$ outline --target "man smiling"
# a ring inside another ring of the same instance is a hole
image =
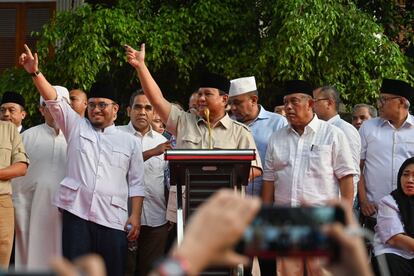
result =
[[[128,240],[134,240],[138,237],[140,225],[141,210],[145,192],[143,180],[143,161],[141,144],[132,136],[116,128],[114,124],[119,107],[115,100],[115,90],[109,83],[97,82],[90,88],[87,111],[89,119],[85,119],[75,112],[67,102],[57,95],[56,91],[50,84],[39,70],[37,54],[33,55],[25,44],[25,53],[21,54],[19,62],[32,77],[34,83],[44,100],[48,109],[64,134],[68,144],[66,176],[61,182],[54,201],[55,205],[63,210],[63,231],[62,235],[63,249],[63,256],[71,260],[86,253],[96,253],[102,256],[105,262],[108,275],[124,275],[127,247],[127,241],[125,237],[125,231],[130,224],[130,230],[127,236]],[[129,195],[132,203],[131,213],[129,217],[127,203]]]

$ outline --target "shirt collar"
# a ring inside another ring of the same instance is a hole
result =
[[[226,112],[225,116],[224,116],[217,122],[216,126],[220,124],[225,128],[227,129],[230,128],[233,120],[229,117],[227,113]],[[207,122],[202,117],[198,117],[197,124],[200,124],[202,122],[207,125]]]
[[[59,132],[60,133],[56,134],[55,129],[51,127],[45,122],[44,124],[43,124],[47,132],[48,132],[53,136],[59,136],[64,134],[62,132],[59,128]]]
[[[402,125],[401,127],[405,127],[414,126],[414,116],[413,116],[410,114],[409,113],[406,119]],[[390,120],[386,120],[380,117],[379,116],[380,121],[380,125],[382,126],[386,123],[388,123],[389,125],[393,125],[388,121]]]
[[[339,114],[337,114],[331,118],[327,121],[328,123],[332,124],[337,121],[341,119]]]
[[[154,136],[154,132],[150,124],[150,130],[146,133],[143,135],[142,136],[141,132],[137,131],[132,124],[132,122],[130,121],[127,126],[129,132],[136,136],[142,137],[147,136],[147,135],[152,137]]]
[[[307,132],[311,131],[315,133],[318,130],[320,125],[320,121],[316,114],[314,112],[312,120],[306,125],[304,130],[304,134],[309,133]],[[296,132],[289,122],[289,126],[290,130],[296,133]]]

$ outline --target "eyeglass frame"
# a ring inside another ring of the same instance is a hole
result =
[[[381,96],[376,99],[377,103],[381,103],[383,105],[387,103],[389,101],[394,99],[403,98],[400,96],[388,96],[390,97],[385,96]]]
[[[109,103],[103,102],[99,102],[96,104],[92,102],[88,102],[87,105],[87,109],[92,111],[96,108],[97,108],[101,111],[106,109],[109,105],[116,105],[116,103],[114,102]]]

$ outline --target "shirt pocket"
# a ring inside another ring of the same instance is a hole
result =
[[[182,137],[183,148],[199,148],[201,143],[201,137],[199,136],[188,134]]]
[[[333,174],[333,170],[326,170],[333,166],[332,165],[332,146],[330,145],[312,145],[311,150],[309,154],[309,171],[311,175],[326,175],[326,173],[328,173]]]
[[[404,156],[414,156],[414,140],[405,140],[403,143],[402,148],[402,152],[400,153]]]
[[[11,158],[12,146],[8,144],[0,145],[0,168],[2,168],[7,167],[11,165]]]
[[[127,149],[120,147],[114,146],[116,147],[113,147],[111,156],[110,157],[110,162],[112,166],[123,169],[123,170],[127,171],[129,167],[130,157],[131,157],[131,153],[127,151]]]
[[[60,202],[65,205],[74,202],[78,193],[78,189],[79,189],[81,183],[78,181],[72,178],[65,178],[61,181],[60,185],[58,197]]]
[[[96,137],[91,133],[87,131],[81,130],[80,132],[79,149],[82,153],[87,154],[93,152],[93,144],[96,143]]]
[[[110,204],[111,214],[109,215],[109,219],[114,222],[120,223],[124,223],[128,218],[128,205],[127,200],[125,200],[118,196],[113,196],[112,195]]]

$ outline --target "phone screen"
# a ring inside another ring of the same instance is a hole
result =
[[[338,221],[344,223],[344,214],[342,209],[338,207],[327,206],[315,207],[278,207],[264,206],[244,233],[242,240],[238,246],[238,251],[250,256],[257,256],[263,258],[273,258],[277,256],[327,256],[334,257],[337,253],[337,247],[335,243],[320,230],[323,225]]]

